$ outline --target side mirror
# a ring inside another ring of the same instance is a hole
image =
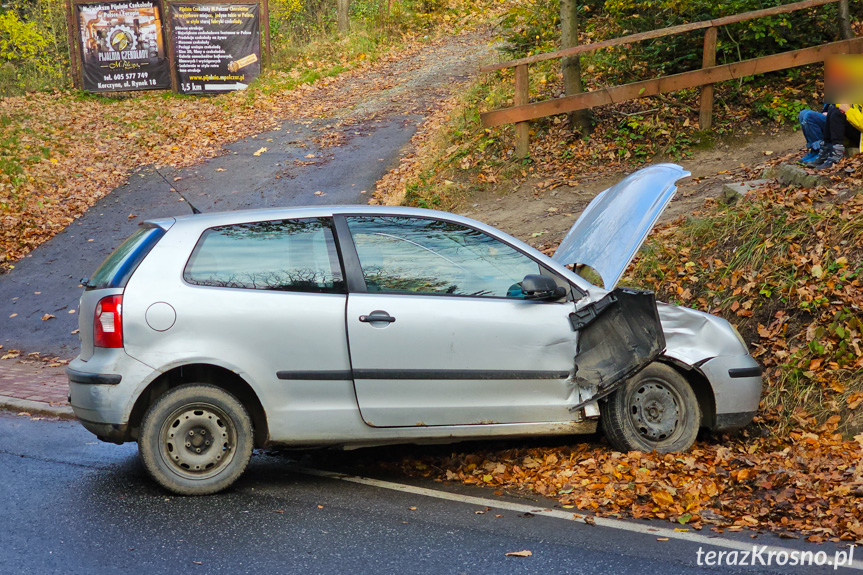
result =
[[[556,300],[566,296],[566,288],[558,286],[554,279],[548,276],[538,275],[528,275],[521,281],[521,290],[526,299],[545,300]]]

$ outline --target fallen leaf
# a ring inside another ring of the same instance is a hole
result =
[[[53,315],[48,313],[45,313],[41,318],[42,321],[47,321],[56,317],[56,316]]]
[[[811,272],[814,278],[820,279],[823,275],[823,270],[821,265],[816,264],[812,266]]]
[[[674,499],[670,494],[665,491],[655,490],[650,493],[651,497],[656,504],[660,507],[665,508],[669,507],[674,504]]]
[[[506,553],[505,556],[510,557],[530,557],[534,554],[531,551],[527,550],[521,550],[523,551],[510,552]]]
[[[260,149],[253,153],[253,156],[259,156],[268,150],[268,148],[266,147],[261,147]]]

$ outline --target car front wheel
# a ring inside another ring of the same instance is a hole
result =
[[[245,408],[233,395],[218,387],[202,384],[189,384],[170,390],[151,406],[144,417],[138,442],[140,455],[146,469],[156,482],[168,490],[181,495],[203,495],[215,493],[228,487],[242,474],[250,458],[253,446],[251,420]]]
[[[696,396],[684,377],[670,366],[655,362],[644,369],[608,397],[601,415],[602,428],[612,447],[620,451],[646,451],[671,452],[687,450],[694,442],[700,426],[701,416]]]

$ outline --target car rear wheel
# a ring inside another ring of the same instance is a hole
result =
[[[637,374],[608,397],[601,415],[602,428],[612,447],[620,451],[646,451],[671,452],[687,450],[694,442],[700,426],[701,416],[697,399],[691,387],[683,376],[668,365],[654,363]]]
[[[249,461],[253,446],[253,437],[251,420],[245,408],[233,395],[218,387],[202,384],[189,384],[170,390],[151,406],[144,417],[138,442],[140,455],[146,469],[156,482],[168,490],[181,495],[203,495],[215,493],[228,487],[243,473]]]

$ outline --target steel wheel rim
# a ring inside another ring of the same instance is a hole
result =
[[[686,414],[683,405],[683,399],[675,388],[663,380],[655,378],[651,378],[641,382],[630,391],[627,398],[627,411],[629,419],[635,430],[642,439],[652,444],[657,444],[674,439],[681,431]]]
[[[207,403],[195,403],[182,406],[171,413],[161,427],[159,436],[161,456],[166,465],[172,472],[185,479],[200,480],[211,478],[224,470],[234,458],[237,442],[237,430],[233,421],[220,407]]]

